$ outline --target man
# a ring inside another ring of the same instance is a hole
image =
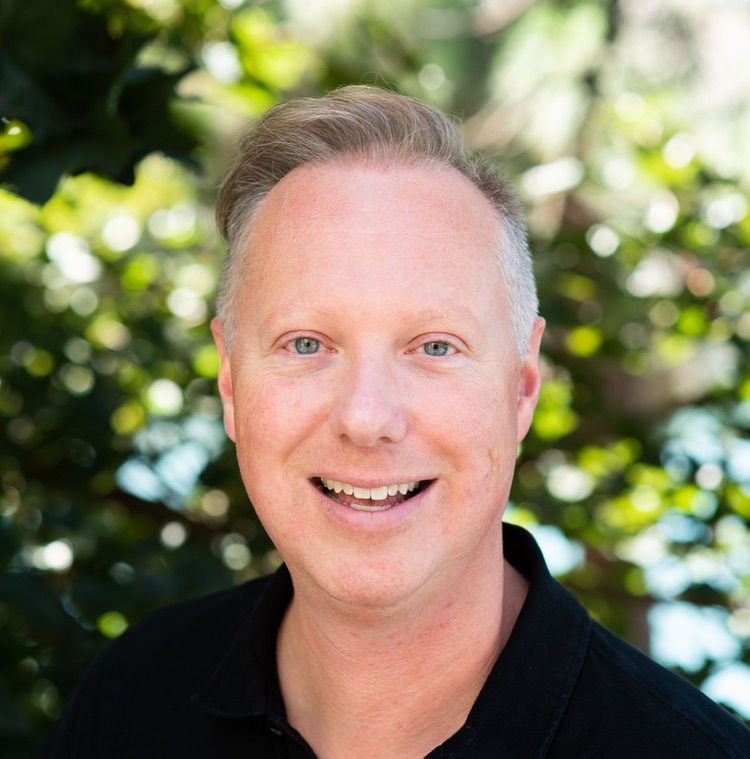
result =
[[[286,564],[276,575],[200,600],[163,610],[131,629],[102,656],[75,699],[45,755],[80,757],[514,757],[749,757],[750,734],[739,722],[689,686],[593,623],[579,604],[551,578],[530,535],[502,524],[518,445],[529,428],[540,385],[538,354],[542,331],[523,226],[510,190],[489,166],[467,155],[453,122],[418,101],[373,88],[350,86],[317,100],[292,101],[269,111],[244,139],[238,161],[220,192],[216,217],[229,245],[218,315],[213,326],[221,361],[219,388],[247,493]]]

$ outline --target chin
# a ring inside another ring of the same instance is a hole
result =
[[[304,572],[307,580],[312,582],[329,598],[343,605],[354,607],[360,610],[382,611],[398,607],[420,593],[435,574],[430,568],[415,565],[412,557],[401,558],[393,557],[365,557],[357,556],[348,561],[341,557],[327,570],[319,565],[314,568],[312,572]],[[289,567],[294,579],[297,575],[293,567]]]

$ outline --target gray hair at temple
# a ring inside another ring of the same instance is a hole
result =
[[[538,301],[526,229],[515,194],[504,177],[487,160],[468,151],[458,127],[450,118],[432,106],[415,99],[373,86],[353,85],[335,90],[321,98],[298,98],[273,107],[263,114],[241,140],[237,160],[221,187],[217,198],[216,215],[218,227],[227,243],[227,251],[217,304],[217,310],[226,346],[230,348],[236,329],[235,295],[248,255],[244,255],[253,218],[265,197],[288,173],[305,164],[341,164],[360,159],[402,165],[431,165],[454,168],[470,180],[490,200],[498,220],[498,264],[510,301],[514,337],[523,358],[537,313]]]

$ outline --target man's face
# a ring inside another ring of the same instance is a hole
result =
[[[299,167],[276,186],[259,208],[249,242],[248,262],[238,289],[236,337],[227,355],[215,324],[222,365],[219,381],[228,435],[236,442],[239,464],[250,499],[297,583],[348,603],[387,607],[479,572],[501,557],[501,519],[510,487],[518,443],[528,430],[539,387],[537,352],[543,324],[539,319],[524,363],[513,340],[508,302],[496,260],[496,219],[486,198],[457,172],[429,167],[378,167],[355,165]]]

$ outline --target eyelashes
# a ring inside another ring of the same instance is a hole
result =
[[[304,334],[287,340],[283,345],[283,349],[295,355],[304,356],[314,355],[323,352],[337,352],[332,349],[327,349],[323,339],[309,334]],[[431,339],[420,343],[406,351],[407,354],[419,354],[435,358],[447,357],[462,352],[449,340]]]

